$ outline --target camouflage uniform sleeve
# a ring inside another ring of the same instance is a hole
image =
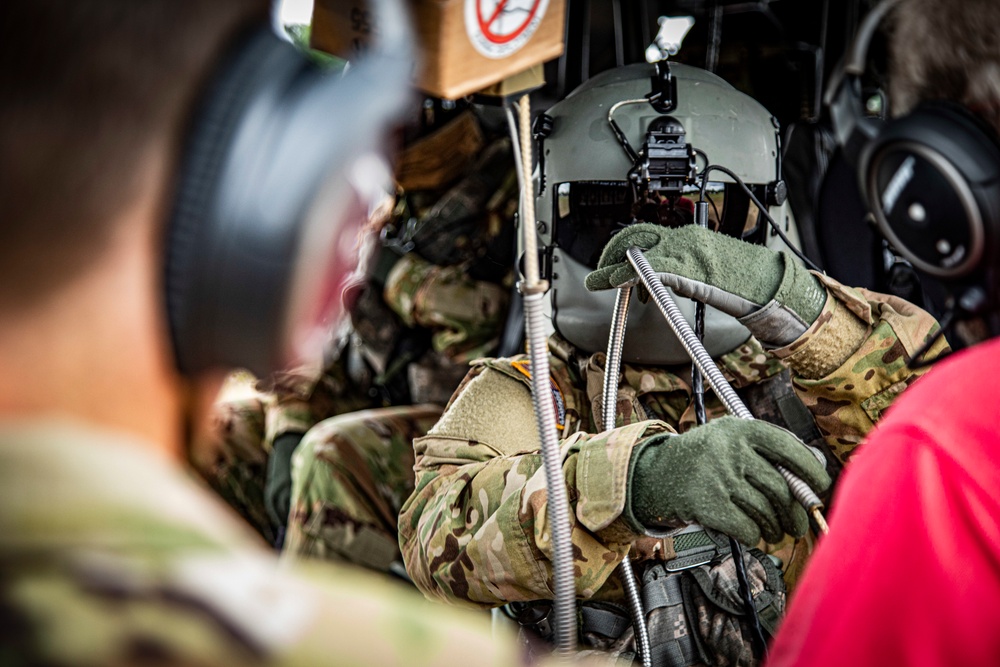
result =
[[[460,363],[464,363],[487,354],[496,346],[497,338],[507,312],[509,294],[497,284],[475,280],[469,277],[464,266],[438,266],[430,263],[411,252],[399,260],[387,278],[384,296],[386,302],[408,327],[426,327],[433,331],[432,343],[434,350]]]
[[[265,412],[265,442],[269,445],[279,436],[285,433],[305,433],[316,421],[309,400],[323,373],[316,369],[297,369],[293,371],[278,373],[268,381],[258,384],[258,390],[266,392],[270,397]]]
[[[472,664],[499,667],[525,664],[516,654],[515,638],[491,629],[486,617],[429,603],[387,578],[325,563],[279,563],[272,553],[251,536],[246,526],[189,477],[183,468],[148,450],[144,443],[76,426],[40,423],[26,428],[0,430],[0,665],[98,666],[161,665],[212,667],[370,666],[457,667]]]
[[[827,301],[818,319],[799,339],[786,347],[771,352],[790,366],[795,390],[812,413],[826,442],[841,462],[846,461],[866,434],[898,395],[928,369],[908,369],[907,363],[919,349],[940,327],[930,314],[900,298],[844,286],[829,277],[815,274],[828,291]],[[925,355],[932,359],[949,348],[943,337]]]
[[[285,433],[304,433],[321,420],[340,414],[373,407],[371,399],[352,391],[342,359],[338,357],[323,367],[305,367],[279,373],[258,383],[257,389],[268,396],[265,412],[265,446],[268,451],[276,438]]]
[[[487,607],[515,600],[552,599],[551,548],[544,474],[528,386],[499,370],[480,366],[474,369],[437,425],[424,437],[416,440],[416,489],[400,512],[400,546],[409,574],[426,596],[451,603]],[[578,597],[587,598],[621,592],[617,579],[609,579],[637,536],[622,519],[629,461],[633,445],[646,436],[670,430],[663,422],[644,421],[596,435],[579,432],[561,441],[563,465],[572,512],[572,531]]]

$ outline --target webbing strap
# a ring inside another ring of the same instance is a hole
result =
[[[676,576],[660,578],[650,578],[643,584],[642,591],[644,609],[649,612],[655,609],[676,605],[682,603],[682,595],[680,583],[682,577]]]
[[[684,607],[684,602],[681,582],[685,574],[670,574],[662,565],[656,565],[645,572],[642,593],[644,607],[650,621],[650,656],[654,667],[685,667],[701,663],[692,635],[692,619],[688,619]]]
[[[683,602],[681,595],[681,577],[666,577],[646,581],[642,586],[642,606],[648,612],[664,607],[671,607]]]
[[[650,651],[653,667],[687,667],[693,665],[702,664],[696,653],[693,641],[689,634],[662,644],[652,644]]]
[[[835,478],[839,473],[841,466],[838,459],[833,455],[823,438],[812,414],[795,392],[792,384],[789,370],[785,369],[781,373],[743,388],[738,392],[756,418],[772,423],[787,429],[808,445],[817,449],[823,454],[827,464],[827,471]]]
[[[613,639],[620,637],[631,623],[630,619],[622,614],[606,609],[589,606],[580,606],[581,629],[585,633],[595,633]]]

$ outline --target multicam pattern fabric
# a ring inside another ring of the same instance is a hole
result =
[[[274,440],[286,433],[304,434],[325,419],[358,411],[412,404],[444,404],[467,372],[469,361],[495,351],[509,308],[509,261],[500,266],[498,280],[472,278],[481,264],[491,262],[491,247],[506,246],[519,196],[508,139],[486,143],[473,115],[464,113],[444,131],[410,151],[411,167],[433,162],[438,141],[456,142],[465,135],[463,170],[447,168],[434,174],[409,172],[405,183],[427,189],[402,194],[394,216],[393,230],[409,229],[410,238],[387,240],[392,247],[412,249],[397,259],[388,274],[368,282],[353,308],[349,340],[331,340],[326,366],[281,373],[258,383],[256,396],[245,405],[241,402],[217,405],[214,441],[197,443],[190,456],[196,470],[271,543],[278,537],[263,504],[265,475]],[[329,516],[334,498],[361,498],[369,489],[335,489],[334,479],[353,483],[371,478],[374,470],[389,471],[397,463],[375,459],[390,455],[407,464],[409,481],[398,499],[392,500],[393,525],[380,524],[380,541],[387,535],[396,550],[394,517],[412,486],[412,438],[425,433],[431,422],[413,431],[414,423],[401,423],[396,417],[407,413],[389,410],[383,427],[337,435],[327,425],[313,442],[336,442],[357,454],[350,460],[340,457],[335,465],[322,455],[312,459],[319,468],[309,482],[294,486],[289,538],[294,553],[343,559],[329,543]],[[364,511],[346,521],[359,525],[371,525],[371,512]],[[370,502],[388,513],[387,499],[375,493]],[[419,226],[417,220],[431,215],[443,224]],[[318,505],[320,487],[329,495],[321,512]],[[350,513],[362,505],[352,501],[340,511]],[[385,442],[402,442],[406,437],[406,447],[385,448]],[[434,265],[423,257],[431,252],[443,261]],[[354,433],[363,433],[362,441],[347,443]],[[422,425],[426,407],[415,412]],[[385,434],[385,440],[370,437],[374,432]],[[344,471],[345,465],[357,465],[354,471]],[[376,450],[364,452],[370,443]]]
[[[527,380],[505,360],[478,362],[434,430],[416,441],[416,489],[400,515],[400,542],[407,569],[417,586],[430,598],[470,606],[489,607],[515,600],[549,599],[552,595],[547,499],[537,444],[538,440]],[[550,339],[551,374],[566,400],[566,422],[561,445],[572,513],[578,597],[599,600],[621,600],[620,585],[612,573],[631,546],[636,560],[672,558],[672,538],[658,540],[632,533],[621,518],[631,449],[639,440],[672,427],[682,431],[694,424],[688,369],[624,366],[619,383],[616,428],[603,433],[599,420],[604,354],[581,355],[561,339]],[[814,417],[822,440],[845,461],[891,400],[925,371],[907,369],[905,363],[938,326],[928,314],[895,298],[843,287],[822,277],[831,297],[816,323],[790,347],[767,352],[752,340],[717,361],[738,387],[751,385],[790,367],[796,393]],[[843,342],[824,326],[839,308],[850,312],[866,335],[841,365],[821,378],[801,377],[793,353],[807,346],[818,357],[827,345],[839,352]],[[812,537],[769,547],[782,559],[789,587],[809,551]],[[708,400],[710,417],[722,413],[713,396]],[[477,392],[477,386],[489,384],[491,393]],[[940,353],[946,344],[942,342],[929,355]]]
[[[306,368],[277,374],[271,378],[256,383],[253,397],[221,402],[216,405],[212,417],[212,437],[201,439],[191,445],[188,458],[194,470],[270,544],[275,544],[277,533],[268,516],[264,501],[265,476],[274,440],[283,433],[303,433],[327,415],[345,413],[372,406],[373,401],[366,393],[349,391],[343,368],[339,361],[327,366],[322,374]]]
[[[429,405],[394,407],[356,412],[324,420],[309,431],[296,451],[293,461],[293,499],[284,551],[288,555],[347,561],[379,571],[389,571],[393,563],[401,563],[398,545],[397,515],[403,502],[413,490],[413,440],[425,434],[441,415],[441,407]]]
[[[143,451],[145,445],[75,425],[5,425],[0,433],[0,662],[4,665],[79,665],[88,667],[130,665],[195,665],[207,667],[302,665],[378,665],[437,666],[477,664],[519,665],[512,637],[494,637],[486,619],[431,605],[403,588],[356,571],[299,564],[283,568],[238,519],[164,456]]]
[[[265,448],[265,406],[260,396],[230,401],[218,405],[213,416],[213,431],[218,435],[193,447],[189,457],[190,463],[215,492],[241,515],[269,543],[274,543],[276,535],[266,512],[264,501],[265,474],[269,453]]]
[[[463,364],[482,356],[496,347],[509,303],[509,292],[499,284],[470,279],[464,266],[435,266],[413,253],[400,259],[389,274],[384,294],[385,301],[408,327],[424,327],[432,331],[432,347],[437,352],[446,352],[455,364]]]
[[[802,337],[787,347],[771,352],[779,359],[784,359],[792,369],[793,383],[799,396],[813,414],[827,444],[841,461],[848,460],[865,435],[900,393],[928,370],[909,370],[907,363],[922,344],[940,329],[937,322],[921,309],[900,298],[844,286],[825,276],[816,275],[835,298],[830,299],[818,319]],[[824,326],[833,320],[837,309],[847,309],[867,326],[867,332],[860,344],[839,368],[821,377],[814,377],[804,372],[795,355],[809,349],[814,357],[821,356],[825,345]],[[943,338],[926,353],[925,358],[934,358],[949,348]]]

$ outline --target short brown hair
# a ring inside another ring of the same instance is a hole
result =
[[[944,4],[938,0],[903,0],[893,9],[889,87],[893,114],[902,116],[922,101],[943,100],[957,101],[970,108],[1000,131],[1000,42],[997,31],[1000,24],[1000,3],[995,0],[961,0]]]
[[[246,24],[268,20],[267,0],[13,0],[0,3],[0,286],[0,305],[8,306],[34,301],[73,276],[97,257],[111,233],[109,222],[128,204],[138,188],[137,169],[151,145],[167,140],[168,145],[177,147],[198,89],[226,45]]]

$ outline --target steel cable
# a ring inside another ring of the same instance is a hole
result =
[[[630,286],[620,288],[617,292],[605,362],[602,402],[602,424],[604,432],[615,428],[618,382],[622,347],[627,321],[629,300],[632,290]],[[619,566],[619,575],[623,584],[633,621],[637,648],[643,667],[652,667],[649,635],[645,620],[645,613],[629,555],[625,554]]]

